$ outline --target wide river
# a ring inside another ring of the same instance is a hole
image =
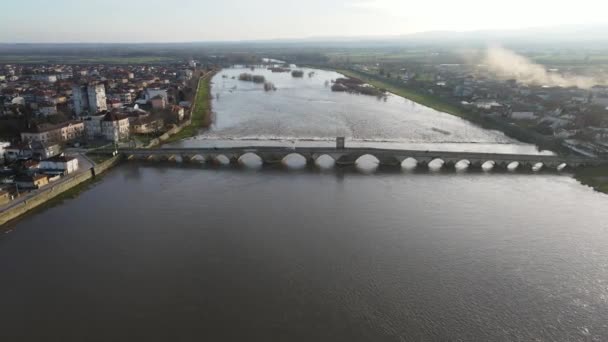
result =
[[[582,185],[567,175],[467,172],[414,172],[384,171],[368,174],[349,169],[331,171],[246,168],[127,163],[116,168],[78,196],[32,214],[4,227],[0,237],[0,341],[607,341],[608,334],[608,197]],[[324,88],[325,72],[318,71],[311,79],[291,80],[289,75],[269,75],[279,89],[270,95],[252,85],[221,77],[241,72],[229,69],[215,78],[217,126],[185,144],[251,143],[257,128],[264,137],[285,145],[298,136],[310,141],[297,143],[327,143],[336,134],[356,139],[373,139],[382,144],[433,144],[535,149],[393,96],[385,102],[362,96],[316,91],[335,103],[329,109],[346,108],[335,119],[313,100],[309,111],[290,85],[300,81],[304,93],[315,83]],[[286,97],[293,97],[293,116],[310,116],[290,123],[279,102],[290,103]],[[368,110],[355,113],[352,122],[347,114],[370,102]]]

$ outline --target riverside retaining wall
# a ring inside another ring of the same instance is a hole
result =
[[[13,207],[0,213],[0,226],[10,221],[15,219],[33,209],[48,202],[50,200],[75,187],[101,174],[119,163],[121,158],[119,155],[99,164],[92,168],[69,179],[57,184],[52,183],[43,188],[41,192],[34,196],[25,200],[16,200],[21,202]]]

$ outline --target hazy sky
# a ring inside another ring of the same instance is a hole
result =
[[[395,35],[426,31],[449,30],[509,29],[577,24],[608,24],[608,0],[361,0],[142,0],[4,0],[0,12],[0,42],[174,42],[292,38],[339,36]]]

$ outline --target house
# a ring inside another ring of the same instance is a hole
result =
[[[93,116],[89,116],[84,119],[85,131],[85,135],[87,139],[95,139],[102,138],[103,136],[101,125],[101,122],[105,115],[97,115]]]
[[[32,160],[27,160],[22,164],[24,169],[29,173],[34,173],[38,170],[40,166],[40,162],[36,160],[30,159]]]
[[[117,109],[122,107],[123,106],[122,102],[118,99],[110,99],[112,100],[108,100],[108,108],[111,109]]]
[[[48,177],[44,175],[37,174],[33,175],[26,175],[18,176],[15,180],[15,184],[18,189],[39,189],[49,184]]]
[[[10,202],[11,198],[11,197],[10,193],[4,190],[0,190],[0,205],[4,205]]]
[[[126,140],[129,138],[129,120],[126,116],[113,112],[105,115],[101,122],[101,126],[102,136],[106,139],[110,141],[116,142]]]
[[[538,118],[534,112],[514,112],[511,114],[511,118],[515,120],[535,120]]]
[[[5,157],[7,161],[24,160],[34,158],[39,160],[46,159],[53,157],[61,153],[61,146],[57,144],[52,144],[41,142],[33,141],[35,142],[29,142],[13,145],[5,149]]]
[[[171,111],[173,115],[177,118],[178,121],[182,121],[184,118],[185,114],[185,110],[183,107],[177,106],[175,106],[175,105],[171,107]]]
[[[168,102],[168,95],[167,90],[163,89],[161,89],[147,88],[144,92],[144,99],[146,102],[150,101],[157,96],[161,96],[166,101],[164,102]]]
[[[25,142],[37,141],[42,142],[55,142],[53,143],[67,142],[84,136],[85,130],[85,124],[81,121],[70,121],[58,125],[44,124],[38,125],[26,131],[21,133],[21,139]]]
[[[45,74],[40,74],[38,75],[34,75],[32,76],[32,80],[36,81],[49,83],[53,83],[57,82],[58,78],[57,75]]]
[[[41,161],[39,165],[39,169],[45,171],[58,172],[64,174],[70,174],[77,171],[79,167],[78,159],[73,157],[59,156],[51,158]]]
[[[150,100],[153,109],[163,109],[165,108],[167,103],[166,99],[162,96],[161,95],[157,95]]]
[[[3,159],[6,152],[6,149],[12,145],[8,142],[0,142],[0,159]]]
[[[135,134],[147,134],[156,132],[160,130],[164,127],[164,120],[160,118],[146,117],[139,117],[135,119],[130,123],[131,132]]]
[[[38,107],[38,111],[41,115],[47,117],[45,116],[55,115],[59,112],[57,110],[57,106],[55,103],[47,102],[48,103],[43,103]]]

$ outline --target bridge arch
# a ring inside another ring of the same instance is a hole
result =
[[[429,169],[433,171],[436,171],[441,170],[446,163],[442,158],[433,158],[428,164]]]
[[[223,165],[221,166],[229,165],[231,162],[230,158],[223,154],[218,154],[220,155],[217,155],[212,158],[215,164],[216,163],[218,165]]]
[[[258,168],[262,166],[263,165],[263,161],[261,157],[255,153],[251,152],[247,152],[239,157],[237,161],[239,165],[252,168]]]
[[[401,164],[402,169],[409,170],[413,170],[417,168],[418,164],[418,160],[414,158],[411,157],[405,158]]]
[[[301,169],[305,168],[308,162],[306,158],[302,155],[298,153],[293,153],[286,155],[281,161],[282,164],[287,167],[291,169]]]
[[[481,167],[482,167],[482,170],[487,172],[492,170],[495,168],[496,164],[496,162],[492,160],[490,160],[485,162],[484,162]]]
[[[203,155],[197,154],[190,158],[190,161],[194,163],[198,163],[202,164],[206,162],[206,158]]]
[[[323,154],[323,155],[313,157],[316,166],[321,169],[330,169],[335,167],[336,161],[333,157],[327,154]]]
[[[532,165],[532,171],[535,172],[539,172],[545,167],[544,163],[540,162],[539,162]]]
[[[464,159],[455,163],[455,169],[458,171],[463,171],[469,169],[472,164],[468,159]]]
[[[516,161],[514,161],[507,164],[507,170],[512,172],[517,170],[521,165],[520,162]]]
[[[373,172],[377,170],[380,164],[380,160],[375,156],[370,154],[366,154],[359,156],[355,161],[355,165],[357,169],[365,173],[369,173]]]

